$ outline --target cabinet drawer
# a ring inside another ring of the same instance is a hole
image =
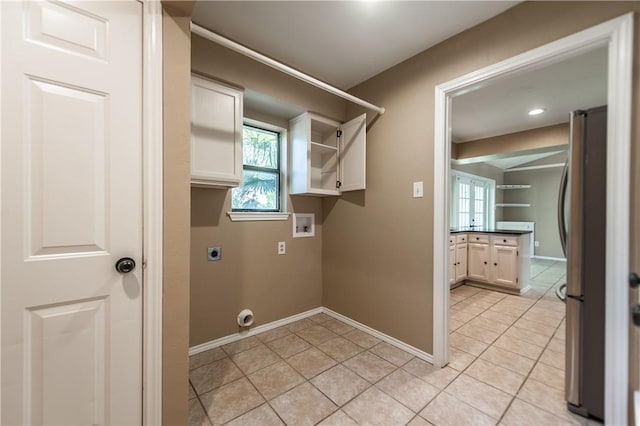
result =
[[[467,234],[458,234],[460,235],[456,235],[456,244],[466,243],[467,241]]]
[[[468,237],[468,242],[473,243],[481,243],[488,244],[489,242],[489,236],[486,234],[469,234]]]
[[[492,241],[494,245],[509,246],[518,246],[518,237],[516,236],[496,235],[498,236],[492,236]]]

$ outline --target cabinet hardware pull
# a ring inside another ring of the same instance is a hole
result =
[[[499,264],[495,263],[494,262],[494,266],[497,266]]]
[[[487,263],[487,261],[484,261],[485,266]]]

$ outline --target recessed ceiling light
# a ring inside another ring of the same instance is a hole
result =
[[[539,115],[545,112],[545,109],[540,108],[536,108],[531,110],[528,112],[528,115],[535,116],[535,115]]]

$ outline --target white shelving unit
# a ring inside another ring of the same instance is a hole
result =
[[[318,196],[339,195],[345,191],[365,189],[366,171],[366,115],[364,114],[346,123],[342,123],[308,112],[290,120],[291,146],[291,177],[290,195],[314,195]]]
[[[531,184],[499,184],[501,185],[496,185],[496,189],[509,190],[523,189],[527,189],[531,188]],[[532,205],[529,203],[496,203],[496,208],[502,207],[503,208],[518,207],[520,208],[529,207]]]

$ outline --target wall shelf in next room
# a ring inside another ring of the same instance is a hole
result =
[[[498,207],[529,207],[532,205],[528,203],[496,203],[495,206]]]
[[[531,185],[527,184],[498,184],[500,185],[496,185],[496,189],[526,189],[531,188]]]

